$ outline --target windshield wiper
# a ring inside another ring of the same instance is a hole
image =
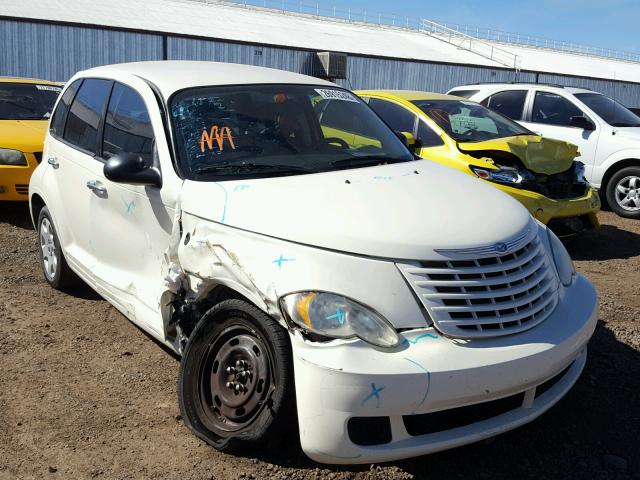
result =
[[[193,172],[196,174],[200,174],[224,172],[230,172],[235,174],[252,173],[263,171],[263,172],[278,173],[302,174],[307,173],[314,173],[314,170],[299,166],[272,164],[241,163],[243,164],[232,164],[212,165],[200,167]]]
[[[356,166],[372,166],[382,164],[387,164],[405,162],[411,160],[402,158],[393,158],[376,155],[365,155],[363,156],[354,156],[332,162],[331,165],[336,168],[342,168]]]

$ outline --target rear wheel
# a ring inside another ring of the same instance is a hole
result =
[[[47,207],[43,207],[40,211],[38,219],[38,241],[41,264],[46,281],[54,288],[60,290],[64,290],[74,286],[77,282],[78,278],[74,272],[70,269],[64,257],[54,225]]]
[[[640,167],[633,166],[624,168],[614,174],[608,182],[606,194],[607,202],[610,208],[617,214],[623,217],[640,219]]]
[[[241,300],[234,299],[221,302],[205,313],[191,335],[181,362],[178,386],[181,414],[187,426],[199,437],[220,451],[241,450],[259,445],[273,445],[279,441],[294,419],[294,400],[293,371],[288,334],[279,324],[254,306]]]

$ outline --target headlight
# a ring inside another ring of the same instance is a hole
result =
[[[486,169],[474,166],[470,166],[471,169],[479,178],[500,183],[513,184],[521,184],[524,178],[520,171],[514,168],[504,167],[497,169]]]
[[[282,305],[288,316],[295,324],[308,331],[331,338],[352,338],[357,337],[367,342],[380,347],[392,347],[397,346],[400,340],[395,330],[387,321],[374,311],[348,298],[335,294],[323,292],[300,292],[284,296],[281,300]]]
[[[549,229],[547,229],[548,237],[552,255],[561,283],[566,287],[570,286],[573,282],[576,272],[572,259],[564,246],[557,236]]]
[[[28,165],[25,157],[22,152],[17,150],[0,148],[0,165],[11,165],[24,166]]]

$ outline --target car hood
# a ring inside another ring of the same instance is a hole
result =
[[[242,181],[210,182],[184,181],[180,207],[184,212],[240,229],[311,246],[369,256],[399,259],[425,259],[434,257],[433,249],[449,249],[485,246],[509,239],[523,230],[531,219],[527,210],[509,195],[473,177],[432,162],[416,161],[406,163],[304,175]]]
[[[46,131],[48,124],[48,120],[0,120],[0,148],[9,148],[19,150],[26,152],[41,152],[43,149],[43,144]]]
[[[574,159],[579,155],[577,146],[567,142],[543,137],[536,135],[521,135],[480,142],[459,143],[458,148],[463,152],[476,157],[480,155],[491,158],[492,152],[505,152],[515,155],[528,169],[540,174],[556,174],[566,171],[571,165]]]

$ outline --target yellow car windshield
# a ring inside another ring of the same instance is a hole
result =
[[[494,111],[474,102],[460,100],[418,100],[412,102],[418,107],[453,139],[460,142],[480,142],[505,137],[521,135],[532,135],[532,132]]]
[[[61,90],[60,87],[53,85],[45,85],[26,83],[0,83],[0,120],[45,120],[49,118],[56,100]]]

